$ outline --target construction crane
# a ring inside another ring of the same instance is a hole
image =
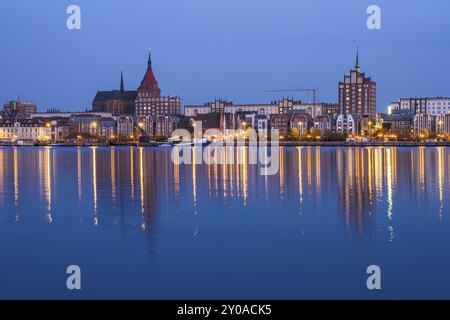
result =
[[[312,88],[305,88],[291,89],[287,89],[269,90],[264,91],[267,92],[273,93],[278,92],[305,92],[312,93],[313,97],[313,99],[312,103],[315,104],[317,103],[317,99],[319,90],[319,88],[314,87]]]

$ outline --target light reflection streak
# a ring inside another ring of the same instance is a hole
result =
[[[18,167],[19,165],[18,161],[17,147],[14,147],[13,151],[14,177],[14,196],[15,206],[17,207],[19,199],[19,171]]]
[[[242,150],[243,162],[242,167],[243,165],[242,172],[243,192],[244,205],[246,205],[247,198],[248,194],[248,180],[247,182],[248,176],[248,172],[247,153],[247,148],[243,148]]]
[[[45,150],[44,165],[45,171],[44,169],[45,179],[45,192],[47,203],[47,219],[49,223],[53,223],[53,219],[51,211],[52,198],[51,179],[51,170],[50,151],[50,147],[46,147]]]
[[[5,199],[4,195],[5,191],[5,166],[6,160],[5,153],[3,149],[0,149],[0,200],[2,203],[3,204]]]
[[[144,156],[144,151],[143,147],[139,147],[139,172],[140,184],[139,182],[140,188],[140,198],[141,216],[141,220],[140,229],[143,231],[147,230],[146,229],[146,223],[144,218],[145,210],[145,182],[144,178],[146,174],[145,170],[144,161],[145,161]]]
[[[312,160],[311,151],[311,147],[308,147],[307,150],[307,179],[308,189],[310,189],[312,184]]]
[[[78,197],[78,201],[81,202],[82,198],[82,155],[81,151],[82,152],[80,147],[78,147],[77,150],[77,185]]]
[[[438,147],[437,150],[437,166],[438,178],[437,176],[438,182],[439,206],[439,218],[442,219],[444,200],[444,162],[445,160],[443,147]]]
[[[298,157],[298,174],[299,194],[299,198],[300,210],[300,214],[302,214],[303,210],[303,173],[302,164],[303,160],[302,155],[302,147],[298,147],[297,149]]]
[[[320,147],[316,147],[315,154],[315,160],[316,178],[316,192],[320,192],[321,186],[321,152]]]
[[[115,168],[116,170],[115,157],[115,148],[113,145],[110,150],[111,150],[110,154],[111,180],[111,194],[113,203],[115,202],[116,198],[116,175]]]
[[[387,148],[386,150],[385,148],[385,155],[386,175],[386,179],[387,199],[388,207],[387,211],[387,215],[388,219],[392,220],[393,208],[393,200],[392,179],[393,174],[392,163],[392,150],[391,148]]]
[[[145,176],[144,167],[144,160],[143,149],[141,146],[139,149],[139,165],[140,191],[140,198],[141,214],[144,214],[145,192],[144,194],[144,174]]]
[[[195,212],[196,214],[197,198],[197,169],[196,165],[197,157],[197,152],[196,147],[195,145],[192,149],[192,159],[193,157],[192,164],[192,187],[193,199],[193,203]]]
[[[131,198],[134,199],[134,194],[135,192],[134,187],[135,189],[134,180],[134,147],[130,147],[130,184]]]
[[[97,162],[96,153],[97,147],[91,147],[92,155],[92,171],[91,169],[92,175],[93,195],[93,223],[96,227],[99,223],[98,216],[97,214],[98,212],[97,183]]]
[[[173,170],[173,174],[174,180],[173,178],[174,188],[174,193],[177,197],[179,195],[180,191],[180,160],[179,153],[177,152],[174,153]]]

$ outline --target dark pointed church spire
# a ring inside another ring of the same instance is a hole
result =
[[[161,92],[159,88],[158,83],[153,72],[152,67],[151,53],[149,48],[148,63],[148,67],[145,74],[140,86],[139,85],[138,91],[147,91],[147,92],[150,96],[151,97],[160,97]]]
[[[124,84],[123,73],[123,69],[121,69],[121,73],[120,86],[120,91],[122,91],[123,93],[124,89]]]
[[[151,50],[149,47],[149,51],[148,64],[148,69],[151,69],[152,67],[151,54]]]
[[[359,47],[357,47],[356,58],[355,70],[358,72],[360,72],[359,59]]]

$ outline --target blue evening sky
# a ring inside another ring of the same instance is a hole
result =
[[[0,20],[0,102],[3,103],[20,95],[22,99],[36,101],[41,111],[51,107],[63,110],[82,110],[89,108],[97,90],[108,90],[119,87],[120,68],[124,68],[126,89],[136,89],[145,72],[148,47],[152,48],[153,66],[163,94],[180,95],[184,104],[202,103],[215,98],[226,98],[235,102],[252,103],[270,102],[284,95],[263,93],[267,89],[319,86],[320,100],[326,102],[337,102],[337,84],[354,64],[356,46],[360,45],[360,62],[362,69],[378,82],[378,111],[385,111],[388,103],[401,97],[418,96],[450,96],[449,76],[450,72],[450,0],[369,0],[146,0],[1,0],[0,5],[2,16]],[[82,30],[69,31],[66,27],[66,7],[71,4],[80,5],[82,14]],[[366,9],[371,4],[378,4],[382,10],[382,30],[371,31],[366,28]],[[306,101],[312,100],[308,95],[291,93],[290,96]]]

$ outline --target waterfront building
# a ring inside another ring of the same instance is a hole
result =
[[[446,120],[446,116],[450,114],[438,114],[435,118],[434,125],[435,123],[435,133],[438,135],[444,135],[446,134],[445,125]]]
[[[290,130],[294,129],[294,128],[298,130],[299,135],[304,135],[308,133],[308,130],[311,126],[313,120],[310,114],[302,112],[298,112],[296,113],[292,113],[289,120],[289,126]]]
[[[374,81],[363,72],[361,70],[359,63],[359,53],[357,51],[355,68],[351,70],[349,74],[344,76],[344,81],[339,83],[339,105],[341,114],[359,114],[372,119],[376,117],[377,109],[376,105],[377,101],[376,96],[376,82]]]
[[[400,106],[400,102],[391,102],[388,106],[388,114],[390,114],[395,111],[397,110],[401,110]]]
[[[19,120],[26,119],[30,119],[32,114],[37,113],[37,105],[33,102],[27,102],[18,100],[14,100],[6,103],[3,107],[2,118],[4,119]]]
[[[109,139],[115,138],[116,132],[116,120],[113,118],[100,118],[96,121],[96,125],[94,126],[95,132],[94,130],[94,135],[98,137]]]
[[[36,119],[24,119],[15,121],[7,119],[2,119],[0,122],[0,141],[6,141],[13,142],[18,140],[33,141],[47,141],[51,139],[51,130],[50,126],[43,121]]]
[[[253,128],[255,131],[260,132],[263,134],[266,134],[268,129],[269,129],[269,118],[267,115],[254,113],[244,113],[243,116],[244,116],[244,120],[246,124],[244,129],[249,128]],[[232,129],[236,129],[232,126],[227,128]]]
[[[332,119],[330,115],[317,115],[314,119],[314,127],[317,129],[323,134],[327,132],[332,132]]]
[[[69,118],[52,117],[50,118],[34,118],[31,120],[39,120],[44,122],[46,126],[46,127],[50,128],[51,132],[51,140],[54,141],[63,139],[69,135],[71,131],[70,120]]]
[[[428,114],[432,116],[443,115],[450,113],[450,98],[436,97],[438,98],[427,98],[427,109],[426,109]]]
[[[100,138],[109,139],[115,136],[116,126],[116,122],[114,118],[99,117],[94,115],[87,114],[85,115],[78,115],[71,118],[69,123],[71,128],[70,133],[73,134],[82,134],[80,133],[88,134],[94,137]]]
[[[442,131],[438,131],[439,134],[443,134],[449,136],[450,134],[450,113],[447,114],[439,116],[442,118],[438,120],[443,122],[440,122],[439,125],[439,130],[443,130]]]
[[[314,119],[316,116],[323,115],[329,115],[338,114],[340,111],[339,104],[335,103],[301,103],[294,106],[294,110],[302,110],[307,113],[311,115]]]
[[[184,115],[190,117],[195,116],[200,114],[217,113],[223,112],[228,114],[245,113],[252,113],[254,114],[270,116],[274,114],[286,114],[299,109],[303,110],[306,108],[301,108],[301,102],[292,99],[284,98],[283,99],[266,104],[235,104],[226,100],[218,99],[211,102],[208,102],[202,105],[186,105],[184,108]]]
[[[241,113],[243,112],[248,113],[252,113],[261,115],[265,115],[269,117],[274,114],[280,113],[284,113],[285,108],[289,108],[289,105],[292,105],[292,103],[286,99],[283,99],[279,101],[274,101],[270,103],[266,104],[250,103],[252,104],[229,104],[225,106],[225,113]]]
[[[185,117],[187,125],[186,129],[193,131],[197,123],[201,123],[202,135],[206,130],[211,129],[217,129],[222,130],[226,133],[228,129],[233,129],[236,125],[238,120],[230,114],[225,114],[221,115],[220,113],[209,113],[205,114],[198,114],[195,116]],[[199,130],[198,127],[195,129]]]
[[[173,131],[177,128],[178,117],[170,116],[165,115],[165,116],[160,115],[156,117],[156,120],[154,126],[155,131],[154,132],[154,136],[157,137],[165,137],[167,138],[171,136]]]
[[[258,133],[264,136],[267,136],[269,128],[269,120],[267,116],[263,115],[257,115],[256,118],[256,123],[254,128],[255,128]]]
[[[278,107],[278,114],[287,114],[291,113],[294,109],[294,106],[297,105],[302,104],[300,103],[302,102],[291,99],[284,98],[277,103]]]
[[[427,98],[403,98],[399,100],[400,111],[401,110],[407,110],[413,113],[414,114],[423,113],[427,113]]]
[[[146,115],[148,116],[139,116],[137,119],[137,124],[141,132],[141,135],[144,136],[149,137],[154,136],[155,128],[155,117],[150,115]]]
[[[436,126],[436,117],[430,115],[426,113],[419,113],[414,116],[413,125],[413,129],[415,134],[419,134],[425,130],[427,130],[430,134],[434,134],[436,131],[435,132]]]
[[[287,135],[289,130],[289,124],[290,116],[286,114],[275,114],[270,117],[270,128],[272,129],[279,130],[280,135]]]
[[[391,112],[387,114],[380,114],[381,121],[384,127],[388,129],[392,133],[410,132],[413,128],[413,124],[414,114],[410,110],[392,109],[391,108]]]
[[[96,130],[96,125],[97,117],[89,115],[79,115],[71,118],[70,121],[71,133],[81,133],[94,134]]]
[[[152,62],[150,52],[149,55],[147,69],[143,79],[137,91],[137,94],[135,102],[135,116],[142,116],[151,115],[156,116],[177,116],[181,115],[181,99],[178,97],[161,96],[161,91],[152,68]]]
[[[129,115],[122,115],[117,118],[117,134],[119,138],[129,138],[134,137],[134,133],[135,121],[133,117]]]
[[[184,116],[189,117],[195,117],[199,115],[202,115],[211,113],[212,107],[211,109],[210,103],[206,103],[203,105],[188,105],[184,106]]]
[[[124,86],[123,72],[122,70],[120,80],[120,90],[104,91],[98,91],[93,101],[92,106],[92,110],[95,112],[105,112],[110,113],[115,116],[124,115],[134,115],[135,109],[135,100],[137,95],[137,91],[125,91]]]
[[[349,135],[358,135],[361,133],[362,129],[362,122],[363,122],[362,118],[360,114],[341,114],[337,116],[336,125],[336,129],[337,133]]]
[[[30,118],[33,119],[37,118],[41,119],[68,118],[79,116],[93,116],[98,117],[111,118],[113,113],[103,112],[61,112],[57,111],[59,112],[39,112],[31,114]]]
[[[437,115],[450,113],[450,98],[440,97],[429,98],[428,96],[423,98],[401,98],[398,102],[394,102],[389,105],[392,110],[398,109],[403,110],[407,110],[414,114],[422,113],[426,113],[432,116],[437,116]]]

